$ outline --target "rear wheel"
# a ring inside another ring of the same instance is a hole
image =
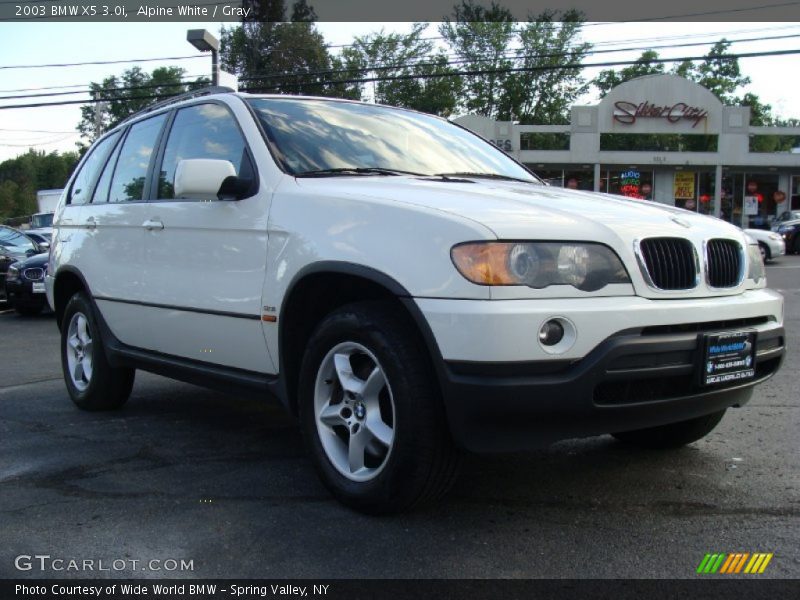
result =
[[[612,433],[614,437],[625,443],[645,448],[656,449],[662,449],[677,448],[698,440],[704,437],[716,427],[727,411],[723,410],[718,412],[693,419],[671,424],[650,428],[625,432]]]
[[[67,389],[72,400],[80,408],[93,411],[118,409],[124,404],[130,395],[136,370],[128,368],[113,368],[108,363],[92,306],[84,293],[76,293],[68,302],[64,312],[61,333],[61,346],[62,368]]]
[[[378,302],[365,302],[346,306],[326,317],[316,330],[307,347],[300,374],[299,405],[302,428],[311,455],[322,481],[341,502],[355,509],[372,514],[399,512],[441,497],[455,480],[460,457],[447,430],[441,398],[423,347],[409,324],[388,306]]]

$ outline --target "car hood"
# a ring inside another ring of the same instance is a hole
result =
[[[18,266],[22,268],[28,268],[43,267],[48,264],[49,257],[49,253],[46,252],[34,255],[26,259],[22,259],[18,262]]]
[[[534,184],[478,179],[466,181],[449,181],[432,178],[392,177],[339,177],[315,179],[297,179],[301,187],[318,187],[319,193],[395,201],[450,213],[480,223],[492,231],[498,239],[522,240],[527,239],[604,240],[614,239],[627,247],[631,240],[655,236],[678,236],[693,239],[699,243],[710,236],[720,236],[744,240],[742,232],[737,228],[721,220],[649,201],[637,200],[605,194],[564,189]]]

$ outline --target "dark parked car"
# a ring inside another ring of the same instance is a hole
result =
[[[779,228],[785,223],[791,221],[800,220],[800,210],[791,210],[782,212],[772,223],[771,229],[774,231],[778,231]],[[787,251],[790,249],[787,245]]]
[[[44,282],[49,256],[46,252],[11,264],[8,269],[5,282],[7,301],[18,313],[25,315],[32,315],[40,313],[47,305]]]
[[[784,239],[786,246],[786,253],[800,254],[800,220],[793,220],[781,224],[777,231]]]
[[[6,274],[11,264],[41,253],[42,249],[39,245],[30,238],[18,230],[5,226],[0,226],[0,302],[6,301],[6,293],[5,286]]]

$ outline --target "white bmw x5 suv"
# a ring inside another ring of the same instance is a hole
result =
[[[490,143],[446,120],[407,110],[341,100],[237,94],[215,88],[158,104],[127,120],[97,141],[75,171],[57,208],[46,290],[60,328],[63,369],[68,393],[79,407],[90,410],[118,409],[128,400],[137,368],[225,390],[275,398],[298,417],[316,470],[332,493],[349,506],[371,513],[400,511],[443,495],[455,477],[461,451],[517,451],[566,438],[610,433],[627,443],[668,448],[695,441],[711,431],[729,407],[745,404],[756,385],[777,372],[784,354],[783,300],[767,288],[760,252],[737,227],[682,210],[605,195],[551,188]]]

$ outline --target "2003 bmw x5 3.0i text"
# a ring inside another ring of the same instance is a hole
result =
[[[46,289],[60,328],[63,367],[68,393],[79,407],[91,410],[120,408],[129,396],[137,368],[196,383],[278,398],[299,419],[314,464],[325,484],[345,504],[370,513],[401,511],[443,495],[455,477],[461,452],[520,450],[566,438],[611,433],[622,441],[649,447],[675,447],[710,433],[728,408],[748,402],[754,386],[777,372],[784,354],[783,297],[767,288],[759,249],[739,230],[719,220],[652,203],[546,186],[525,168],[483,139],[445,120],[411,111],[342,100],[248,95],[213,88],[158,104],[120,124],[93,145],[69,182],[57,210]]]

